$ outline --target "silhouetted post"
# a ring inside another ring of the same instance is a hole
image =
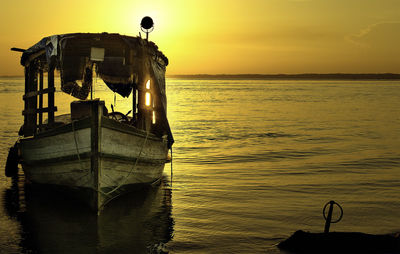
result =
[[[335,203],[334,201],[330,201],[329,203],[330,205],[327,218],[326,219],[325,228],[324,233],[329,233],[330,225],[332,217],[333,207],[333,206]]]
[[[328,201],[330,202],[326,203],[323,209],[323,216],[326,221],[325,224],[325,228],[324,233],[329,233],[330,224],[339,222],[342,219],[343,215],[343,210],[341,206],[339,204],[334,201]],[[340,215],[338,219],[334,221],[332,221],[333,206],[336,204],[340,210]],[[329,215],[325,216],[325,211],[328,205],[329,205],[329,209],[328,214]]]

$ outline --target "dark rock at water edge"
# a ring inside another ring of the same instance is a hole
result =
[[[400,235],[375,235],[356,232],[341,232],[319,233],[315,233],[305,232],[301,230],[297,230],[292,236],[278,244],[279,249],[290,251],[296,253],[392,253],[390,254],[400,253]]]

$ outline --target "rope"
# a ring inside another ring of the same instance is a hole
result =
[[[118,190],[123,185],[134,170],[135,169],[140,158],[143,150],[148,138],[149,134],[149,132],[147,132],[146,137],[144,141],[138,156],[136,159],[134,166],[131,168],[130,172],[126,175],[124,180],[120,182],[120,184],[109,192],[104,192],[100,190],[94,190],[104,195],[108,196],[112,193]],[[74,134],[74,139],[77,155],[81,169],[82,170],[84,171],[81,160],[80,155],[77,139],[74,123],[76,122],[74,121],[72,121],[72,130]],[[78,179],[79,180],[83,178],[89,174],[89,171],[87,174]]]
[[[171,186],[172,188],[173,176],[173,156],[172,145],[170,149],[171,157]]]
[[[78,145],[77,140],[76,133],[75,129],[74,124],[76,120],[72,120],[71,125],[72,123],[72,130],[74,135],[74,139],[77,155],[78,159],[80,163],[81,163],[80,154]],[[81,164],[81,169],[82,169],[82,165]]]
[[[82,166],[82,162],[80,157],[80,153],[78,145],[76,133],[74,124],[76,121],[77,120],[73,120],[71,123],[72,125],[72,129],[74,136],[75,147],[76,149],[77,155],[79,162],[80,167],[82,171],[85,171],[84,167]],[[79,181],[88,175],[90,173],[88,170],[88,172],[79,178],[78,177],[77,182]]]
[[[146,136],[139,153],[137,158],[136,159],[135,163],[129,172],[120,183],[120,184],[110,191],[108,192],[104,192],[100,190],[95,190],[98,192],[104,195],[108,196],[119,189],[124,185],[128,178],[136,168],[146,143],[150,132],[146,132]],[[81,161],[79,149],[74,124],[75,121],[72,121],[72,130],[74,134],[74,139],[77,155],[81,169],[82,171],[83,169],[82,163]],[[172,147],[171,149],[171,186],[172,184]],[[81,179],[86,176],[88,175],[86,174],[79,179]],[[104,206],[106,203],[102,205]]]
[[[149,132],[147,132],[146,137],[143,143],[140,151],[138,157],[137,157],[134,165],[131,169],[130,171],[120,183],[119,185],[110,191],[102,194],[104,194],[109,195],[119,189],[123,185],[134,170],[135,169],[140,158],[143,150],[148,138]]]

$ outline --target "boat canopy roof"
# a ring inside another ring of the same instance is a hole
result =
[[[65,40],[70,40],[80,42],[93,40],[99,42],[93,44],[98,44],[105,40],[112,41],[124,41],[129,48],[135,49],[139,43],[142,47],[145,43],[148,49],[160,57],[165,61],[165,65],[168,65],[168,60],[166,56],[164,56],[162,52],[158,51],[158,48],[153,42],[147,41],[139,37],[135,37],[117,34],[118,33],[107,33],[75,33],[55,35],[50,36],[42,38],[39,42],[35,44],[28,49],[24,51],[21,60],[21,65],[25,66],[28,63],[35,58],[34,56],[44,50],[46,51],[47,60],[49,60],[51,56],[58,56],[60,52],[64,50],[65,44]],[[64,44],[60,46],[59,42],[63,42]]]
[[[173,142],[172,134],[170,130],[166,114],[165,72],[168,64],[168,59],[158,48],[154,43],[139,37],[134,37],[117,34],[101,33],[73,33],[69,34],[54,35],[44,38],[28,49],[23,52],[21,59],[21,64],[26,68],[33,69],[37,71],[52,71],[57,68],[60,72],[61,82],[61,90],[79,99],[83,100],[87,99],[89,93],[92,85],[92,74],[94,69],[98,75],[111,90],[125,97],[129,96],[133,89],[144,91],[146,82],[151,81],[153,94],[159,99],[161,108],[161,114],[169,135],[169,147]]]
[[[21,59],[21,65],[28,66],[34,62],[42,69],[56,68],[60,71],[62,88],[64,92],[70,93],[71,84],[77,81],[82,81],[82,87],[85,88],[85,81],[89,78],[85,75],[87,69],[92,70],[94,62],[96,65],[96,72],[100,76],[110,89],[125,97],[129,96],[133,86],[139,84],[144,80],[148,80],[150,77],[160,81],[161,88],[165,88],[165,69],[168,64],[168,59],[158,48],[155,44],[139,37],[134,37],[117,34],[101,33],[74,33],[70,34],[55,35],[44,38],[28,49],[23,52]],[[80,99],[85,99],[87,96],[88,89],[84,89],[81,93],[71,93],[71,95]]]

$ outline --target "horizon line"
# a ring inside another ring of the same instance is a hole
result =
[[[199,79],[203,78],[227,78],[264,79],[282,79],[286,78],[293,79],[355,79],[400,79],[400,73],[382,72],[384,73],[343,73],[339,72],[335,73],[303,73],[289,74],[285,73],[271,74],[260,74],[262,73],[254,74],[247,73],[235,74],[204,74],[166,74],[166,78],[195,78]],[[24,77],[24,75],[0,75],[1,78]]]
[[[252,79],[393,79],[395,80],[400,79],[400,73],[309,73],[289,74],[285,74],[280,74],[176,74],[166,75],[167,78],[195,78],[199,79],[216,78],[223,78],[227,79],[231,78]]]

